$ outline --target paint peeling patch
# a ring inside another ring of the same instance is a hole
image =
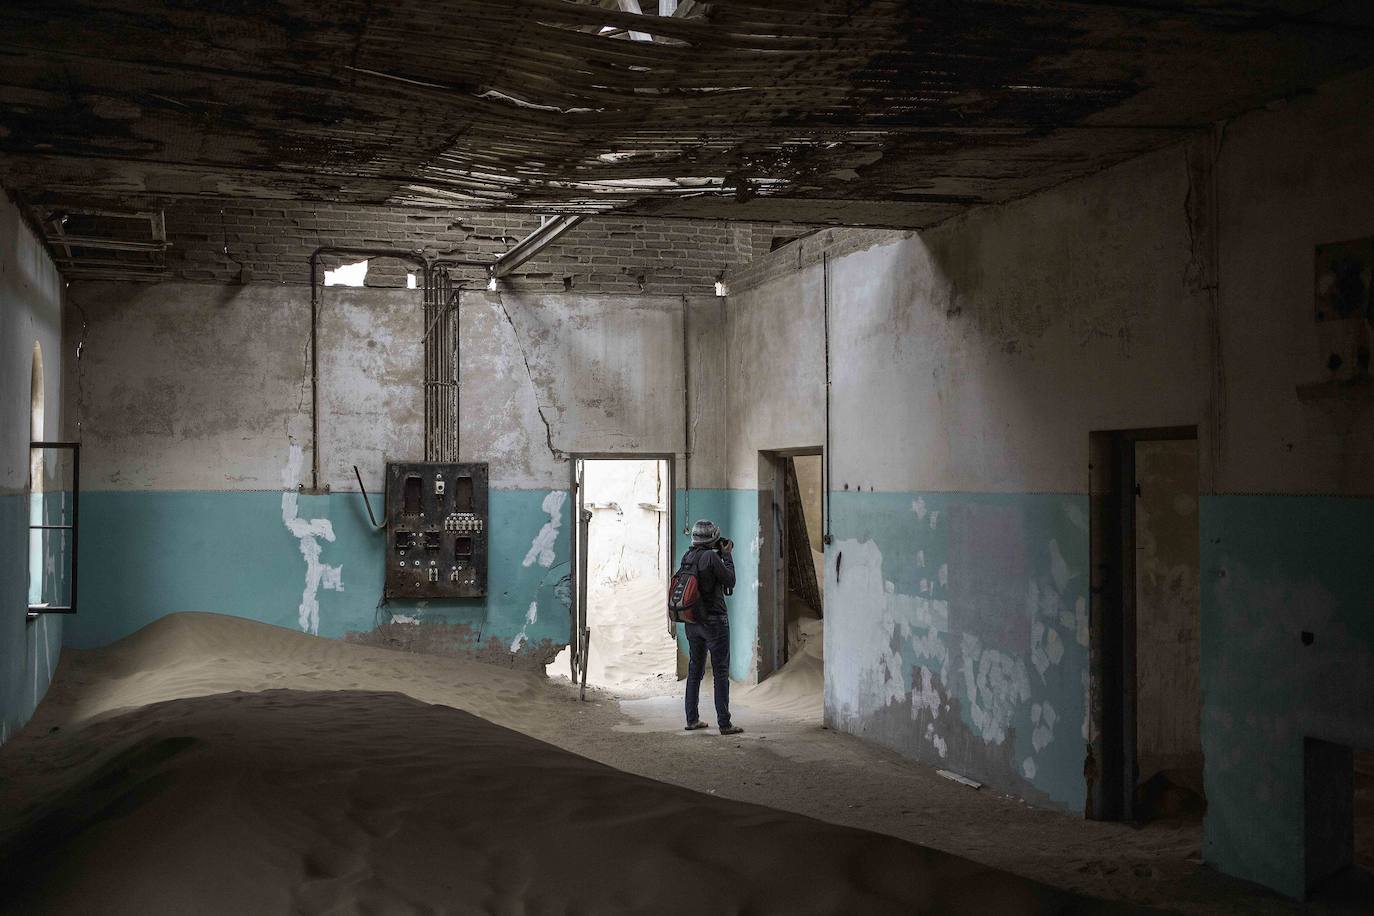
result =
[[[1032,780],[1035,778],[1037,770],[1034,760],[1028,757],[1023,761],[1022,769],[1024,776],[1028,779]]]
[[[826,594],[833,594],[836,606],[862,608],[873,617],[865,624],[827,630],[827,639],[834,643],[833,662],[836,676],[827,678],[828,703],[849,716],[860,716],[909,699],[902,653],[903,646],[910,646],[923,657],[947,662],[947,649],[937,633],[949,627],[947,602],[897,593],[894,584],[882,578],[882,554],[876,543],[847,540],[836,544],[833,552],[827,551]],[[838,582],[833,565],[840,554],[844,554],[846,575]]]
[[[562,521],[562,510],[568,496],[567,492],[559,490],[548,493],[543,500],[541,507],[543,512],[549,515],[549,521],[545,523],[534,539],[523,561],[523,567],[530,567],[536,563],[545,568],[551,567],[555,559],[555,546]]]
[[[391,623],[403,625],[419,625],[420,621],[417,616],[401,614],[393,614],[391,618]]]
[[[1049,545],[1050,555],[1050,569],[1056,590],[1062,593],[1066,587],[1070,577],[1068,566],[1057,540],[1051,540]]]
[[[941,699],[932,682],[933,673],[930,669],[920,665],[917,669],[919,676],[920,683],[914,686],[911,694],[912,710],[912,717],[916,719],[922,709],[928,710],[933,718],[938,718],[941,705]]]
[[[322,550],[318,537],[333,543],[335,536],[331,521],[326,518],[304,520],[299,517],[296,485],[302,462],[302,450],[299,445],[291,444],[288,461],[282,473],[283,492],[281,505],[283,522],[292,535],[299,540],[301,553],[307,564],[305,583],[299,608],[298,622],[303,632],[319,635],[319,611],[318,592],[320,588],[343,592],[342,566],[331,566],[320,562]]]
[[[1006,740],[1008,729],[1018,704],[1029,700],[1031,695],[1028,676],[1023,662],[995,649],[983,649],[977,636],[965,633],[962,637],[963,668],[972,722],[986,742],[1000,744]]]
[[[1053,741],[1053,730],[1057,715],[1052,705],[1047,701],[1046,702],[1032,705],[1031,718],[1033,727],[1032,744],[1037,754]]]
[[[527,631],[529,626],[533,625],[537,617],[538,604],[537,606],[537,600],[531,602],[525,617],[525,622],[521,629],[512,642],[510,648],[511,653],[518,653],[527,641]]]

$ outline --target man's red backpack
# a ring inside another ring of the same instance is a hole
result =
[[[687,559],[690,553],[684,557],[682,565],[672,578],[669,585],[668,603],[669,615],[674,622],[695,623],[699,621],[703,613],[701,605],[702,598],[696,569],[687,569]]]

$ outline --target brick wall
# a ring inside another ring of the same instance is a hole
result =
[[[167,255],[168,276],[190,281],[234,283],[241,279],[302,285],[309,282],[308,256],[319,246],[421,249],[429,253],[452,252],[456,258],[493,259],[540,225],[538,215],[409,209],[233,199],[220,202],[186,201],[165,211],[170,248]],[[766,252],[775,231],[771,226],[742,223],[594,216],[581,223],[504,281],[514,288],[533,290],[676,294],[709,294],[725,271],[750,262],[760,247]],[[405,265],[378,259],[369,264],[367,285],[405,286]],[[475,268],[460,279],[483,282],[486,274]],[[778,233],[795,233],[795,227],[780,227]]]
[[[828,228],[797,237],[768,254],[766,246],[750,261],[731,267],[726,276],[727,286],[730,292],[739,292],[821,261],[823,256],[835,257],[913,235],[913,231],[846,228]],[[779,228],[775,233],[780,236],[796,230]]]

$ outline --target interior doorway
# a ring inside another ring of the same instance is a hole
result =
[[[1206,812],[1202,780],[1200,644],[1200,556],[1198,502],[1198,453],[1195,427],[1095,432],[1090,438],[1092,591],[1090,758],[1084,772],[1088,775],[1088,815],[1097,819],[1143,821],[1164,818],[1196,818]]]
[[[759,460],[761,543],[759,562],[759,602],[757,680],[763,681],[793,662],[814,656],[814,669],[819,676],[824,601],[823,506],[823,457],[821,448],[761,452]]]
[[[575,581],[571,646],[555,660],[549,670],[556,675],[570,671],[575,679],[596,686],[631,692],[650,692],[676,682],[678,675],[678,647],[667,626],[665,602],[672,565],[672,470],[670,458],[661,456],[607,457],[575,456],[573,483],[577,524],[574,534]]]

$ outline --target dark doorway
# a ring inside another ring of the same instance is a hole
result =
[[[1112,821],[1199,817],[1206,811],[1202,780],[1200,652],[1200,561],[1198,515],[1198,456],[1195,427],[1093,433],[1090,438],[1092,591],[1090,757],[1084,770],[1088,781],[1088,816]]]
[[[819,448],[760,452],[760,514],[763,542],[760,547],[760,579],[757,678],[761,681],[784,666],[808,639],[819,639],[823,613],[822,482],[822,456]]]
[[[1306,887],[1309,899],[1320,904],[1341,907],[1353,905],[1351,911],[1367,906],[1374,893],[1374,754],[1337,743],[1310,738],[1304,741],[1303,787],[1304,795],[1304,854]]]

